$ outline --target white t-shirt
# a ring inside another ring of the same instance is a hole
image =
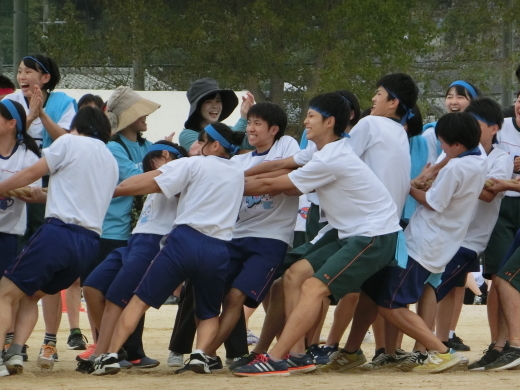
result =
[[[95,232],[101,235],[103,221],[118,181],[118,168],[116,160],[102,141],[89,137],[77,135],[65,134],[57,139],[47,148],[43,149],[42,153],[48,163],[50,175],[45,216],[46,218],[55,217],[66,223],[78,225]]]
[[[0,197],[0,232],[8,234],[23,235],[26,230],[26,203],[15,197]],[[36,154],[29,150],[23,145],[16,145],[16,151],[9,157],[0,157],[0,182],[4,181],[19,171],[36,163],[39,159]],[[41,179],[39,179],[30,186],[41,186]]]
[[[407,135],[403,126],[394,120],[385,117],[369,115],[358,122],[349,133],[349,141],[354,151],[360,158],[376,175],[389,191],[397,207],[397,214],[400,218],[410,187],[411,160]]]
[[[244,188],[244,176],[243,169],[233,161],[215,156],[196,156],[172,161],[157,169],[163,173],[155,178],[155,180],[166,197],[170,198],[180,193],[177,215],[173,227],[181,225],[187,225],[208,236],[227,241],[231,240],[234,227],[242,201]]]
[[[310,209],[310,203],[305,195],[301,195],[299,197],[298,214],[297,212],[296,223],[294,229],[294,231],[299,232],[305,232],[306,230],[306,221],[308,217],[309,207]]]
[[[460,246],[473,250],[478,254],[482,253],[486,248],[492,232],[498,218],[501,201],[504,196],[504,192],[499,192],[491,202],[486,202],[482,200],[478,200],[474,213],[464,240]],[[486,158],[487,172],[486,179],[492,178],[501,179],[510,179],[513,168],[513,164],[507,153],[500,149],[494,148]]]
[[[366,236],[371,237],[387,234],[401,230],[398,219],[395,205],[389,193],[377,177],[355,154],[345,138],[325,145],[322,149],[314,154],[311,161],[301,168],[289,174],[289,178],[302,193],[308,193],[315,190],[320,200],[320,207],[325,213],[329,223],[333,228],[337,229],[339,238],[343,239],[354,236]]]
[[[27,132],[30,136],[34,138],[40,148],[42,143],[43,138],[43,134],[45,129],[42,122],[38,116],[31,124],[27,130]],[[70,103],[65,112],[58,122],[57,125],[66,130],[71,130],[70,127],[72,120],[76,114],[76,112],[73,103]],[[27,115],[29,112],[29,108],[22,92],[23,91],[17,91],[4,97],[4,99],[8,99],[19,102],[24,108]]]
[[[438,144],[438,140],[435,134],[435,127],[429,127],[429,128],[425,130],[422,134],[422,136],[426,139],[428,147],[428,156],[427,163],[434,163],[438,158],[440,154],[439,151]]]
[[[435,181],[426,194],[426,201],[433,209],[433,211],[420,204],[412,216],[405,232],[408,252],[411,257],[432,273],[440,273],[444,271],[445,266],[454,256],[463,242],[477,202],[485,181],[487,170],[486,160],[484,155],[477,156],[469,155],[464,157],[451,159],[445,167],[441,169]]]
[[[515,118],[505,118],[503,125],[501,129],[497,134],[498,147],[508,153],[511,161],[514,161],[515,157],[520,155],[520,129],[516,124]],[[512,197],[520,197],[520,193],[515,191],[506,191],[505,196]],[[516,178],[520,177],[520,174],[513,173],[511,177]]]
[[[169,198],[160,193],[148,194],[140,215],[132,234],[137,234],[142,233],[149,234],[166,235],[172,230],[173,222],[176,217],[178,202],[178,198],[174,196]]]
[[[275,239],[281,240],[292,246],[294,230],[298,209],[298,197],[281,194],[274,196],[266,194],[261,196],[246,196],[243,199],[238,218],[233,231],[233,238],[256,237]],[[278,160],[293,156],[300,151],[298,144],[294,138],[287,136],[283,136],[273,144],[268,153],[259,156],[255,152],[234,156],[232,160],[242,167],[244,171],[263,162]]]

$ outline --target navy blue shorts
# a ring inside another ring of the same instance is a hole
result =
[[[270,288],[277,274],[278,267],[283,263],[287,250],[287,244],[280,240],[267,238],[251,237],[233,239],[227,245],[229,252],[230,260],[227,272],[227,285],[235,288],[244,293],[247,297],[245,305],[252,308],[256,308],[263,300]]]
[[[135,292],[138,297],[146,304],[155,308],[159,308],[177,287],[188,278],[192,281],[194,287],[195,303],[195,314],[201,320],[209,319],[219,315],[224,294],[229,256],[227,246],[225,241],[208,236],[186,225],[181,225],[173,229],[166,239],[166,244],[152,262],[148,268]]]
[[[40,290],[49,295],[55,294],[71,286],[91,265],[94,261],[98,250],[99,234],[74,224],[67,224],[56,218],[48,218],[44,224],[33,234],[22,250],[20,254],[5,271],[4,276],[11,280],[21,290],[30,297]]]
[[[5,271],[12,261],[16,258],[17,252],[18,236],[13,234],[3,233],[0,232],[0,252],[1,250],[0,259],[0,275],[3,275]]]
[[[438,302],[442,300],[451,290],[458,286],[461,275],[465,278],[468,272],[470,272],[473,265],[478,257],[476,252],[467,248],[461,247],[447,265],[441,279],[441,283],[438,287],[434,288]]]
[[[396,266],[388,267],[382,287],[377,300],[377,305],[391,309],[401,308],[405,308],[410,304],[416,303],[421,297],[423,293],[426,280],[427,280],[431,273],[423,267],[416,261],[409,256],[406,269]]]

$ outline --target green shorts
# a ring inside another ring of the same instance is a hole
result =
[[[516,233],[520,228],[520,197],[510,197],[506,196],[502,200],[498,219],[494,228],[485,252],[483,274],[486,279],[491,279],[491,275],[498,273],[501,264],[514,238]]]
[[[397,232],[380,236],[370,237],[356,236],[341,240],[337,236],[337,231],[331,231],[324,235],[302,258],[308,260],[315,272],[314,276],[327,285],[335,301],[339,301],[346,294],[359,291],[364,281],[383,268],[391,264],[395,257],[397,238]]]
[[[327,223],[325,222],[319,222],[320,216],[320,209],[319,205],[317,205],[311,202],[311,206],[309,208],[306,221],[306,237],[307,241],[311,241],[315,238],[318,233]]]
[[[498,278],[499,277],[511,283],[516,290],[520,292],[520,248],[518,248],[509,259],[500,269],[496,274]]]

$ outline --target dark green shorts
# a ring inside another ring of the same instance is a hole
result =
[[[520,249],[519,247],[497,273],[496,275],[501,278],[509,282],[514,286],[516,290],[520,292]]]
[[[520,197],[509,197],[505,196],[501,203],[499,215],[498,219],[491,236],[487,247],[485,251],[483,274],[486,279],[491,279],[491,275],[497,274],[503,259],[513,241],[516,233],[520,228]]]
[[[311,202],[308,212],[306,222],[306,237],[307,241],[311,241],[315,238],[318,233],[327,223],[325,222],[319,222],[320,217],[319,206]]]
[[[324,235],[302,258],[308,260],[315,272],[314,276],[327,285],[333,297],[337,301],[349,293],[358,291],[365,280],[394,261],[397,238],[397,233],[373,237],[356,236],[341,240],[337,236],[337,231],[331,231]]]

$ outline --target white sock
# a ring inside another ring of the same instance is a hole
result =
[[[204,352],[203,351],[199,349],[194,349],[196,350],[193,350],[191,354],[196,354],[198,353],[204,355]]]
[[[449,333],[449,339],[453,338],[455,333],[455,332],[454,330],[450,330]]]

